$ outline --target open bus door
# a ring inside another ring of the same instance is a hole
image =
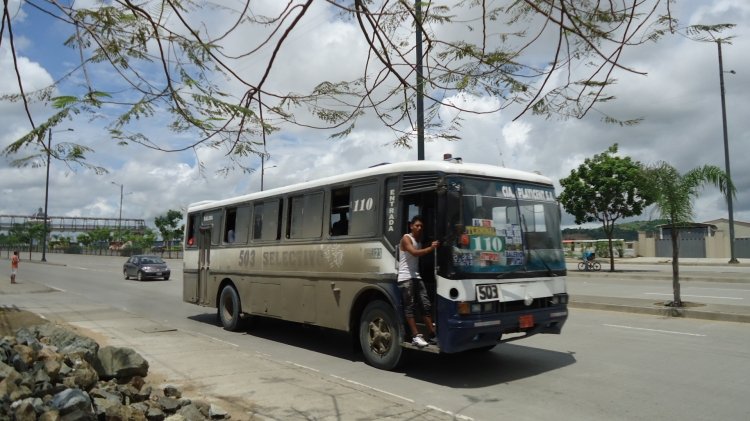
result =
[[[402,230],[402,235],[409,232],[409,224],[411,220],[415,215],[419,215],[423,218],[424,228],[421,241],[422,247],[429,245],[434,239],[439,239],[437,235],[439,225],[437,211],[437,195],[435,191],[423,191],[417,193],[403,194],[401,198],[402,202],[401,214],[404,227]],[[433,306],[433,314],[435,310],[434,303],[436,303],[437,255],[436,251],[419,259],[419,271],[425,285],[428,295]],[[421,320],[421,316],[416,319]],[[430,315],[434,318],[435,314]]]
[[[212,225],[204,225],[199,228],[199,231],[197,243],[199,252],[198,261],[198,283],[197,287],[199,300],[199,304],[204,305],[210,304],[207,287],[210,273],[210,255],[211,247]]]

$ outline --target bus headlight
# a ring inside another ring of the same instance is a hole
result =
[[[551,300],[551,304],[555,305],[560,304],[568,304],[568,294],[565,293],[561,294],[554,294]]]
[[[486,302],[482,303],[478,302],[466,302],[462,301],[457,303],[457,311],[459,315],[479,314],[496,312],[496,303],[492,302]]]

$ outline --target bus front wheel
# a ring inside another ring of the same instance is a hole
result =
[[[225,285],[221,292],[218,305],[218,317],[224,329],[230,331],[236,331],[240,329],[241,321],[241,305],[238,293],[232,285]]]
[[[394,309],[388,304],[379,300],[368,304],[361,316],[359,330],[360,345],[367,363],[374,367],[387,370],[395,369],[404,362],[404,353],[401,344],[401,333]]]

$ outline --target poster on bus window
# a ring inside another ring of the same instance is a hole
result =
[[[500,272],[508,270],[509,266],[524,265],[524,258],[521,229],[518,224],[505,224],[496,226],[492,219],[485,219],[473,218],[471,226],[466,226],[465,231],[460,240],[458,247],[454,247],[453,262],[457,269],[467,272]]]

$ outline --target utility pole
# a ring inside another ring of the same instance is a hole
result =
[[[416,88],[417,96],[416,100],[417,114],[417,138],[418,160],[424,160],[425,151],[424,150],[424,106],[423,101],[424,91],[423,93],[424,85],[422,63],[422,17],[420,0],[415,0],[416,30]]]
[[[42,241],[42,254],[41,261],[46,263],[46,258],[47,240],[49,219],[48,214],[49,179],[51,156],[51,152],[52,136],[53,132],[51,128],[48,131],[48,141],[46,153],[46,176],[45,189],[44,212],[44,229]],[[69,128],[64,131],[72,131],[75,129]]]
[[[261,172],[260,187],[260,191],[264,191],[264,182],[265,162],[265,149],[264,152],[261,156]]]
[[[44,229],[42,241],[42,254],[41,261],[46,263],[46,250],[47,246],[46,242],[48,230],[48,203],[49,183],[50,161],[51,150],[52,132],[51,127],[48,131],[48,144],[46,153],[47,157],[46,168],[45,199],[44,204]]]
[[[125,185],[114,182],[110,182],[114,185],[116,185],[120,187],[120,197],[119,214],[118,219],[117,240],[119,244],[121,241],[121,229],[122,215],[123,193],[124,186]]]
[[[727,123],[725,100],[724,74],[721,47],[721,38],[717,39],[720,83],[723,132],[723,137],[725,164],[726,177],[731,180],[730,164]],[[735,237],[733,211],[733,201],[731,191],[727,195],[730,242],[730,259],[728,263],[733,264],[739,263],[736,257],[735,250]],[[734,73],[734,71],[729,72]]]

